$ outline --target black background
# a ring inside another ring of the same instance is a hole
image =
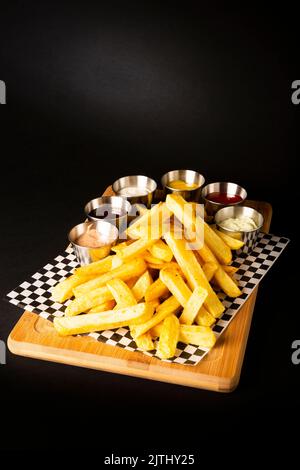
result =
[[[292,238],[292,243],[263,282],[259,293],[239,387],[233,394],[224,395],[27,359],[7,354],[7,364],[0,367],[1,403],[6,417],[1,428],[1,446],[12,449],[51,448],[55,442],[78,442],[103,456],[111,449],[127,454],[157,449],[198,452],[209,442],[217,447],[231,446],[255,426],[253,436],[264,447],[266,435],[279,440],[285,431],[292,438],[299,408],[298,387],[299,368],[291,363],[291,342],[299,337],[296,277],[293,272],[297,265],[295,245],[297,234],[295,222],[298,209],[297,136],[300,108],[291,103],[291,82],[300,78],[297,53],[297,13],[292,5],[279,9],[246,8],[242,11],[214,6],[204,8],[196,2],[183,2],[179,8],[172,2],[157,3],[111,2],[20,2],[1,5],[0,79],[7,85],[7,106],[1,106],[1,292],[2,296],[62,250],[66,244],[66,234],[70,227],[83,220],[83,207],[88,200],[101,194],[115,178],[128,174],[146,174],[158,180],[165,171],[182,167],[198,170],[210,181],[232,180],[247,188],[250,198],[272,202],[274,211],[271,232]],[[22,312],[2,301],[1,307],[0,338],[5,340]],[[108,432],[107,421],[114,424]]]

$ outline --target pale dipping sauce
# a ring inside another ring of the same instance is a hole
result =
[[[254,230],[258,228],[257,225],[252,218],[244,216],[245,217],[235,218],[229,218],[219,223],[220,227],[224,228],[224,229],[240,231],[249,231]]]
[[[130,186],[122,188],[118,191],[118,193],[120,196],[131,197],[147,195],[149,192],[150,191],[146,188],[141,188],[137,186]]]
[[[80,246],[90,248],[98,248],[108,244],[111,243],[107,238],[108,237],[101,236],[101,234],[94,229],[90,229],[76,239],[75,243]]]

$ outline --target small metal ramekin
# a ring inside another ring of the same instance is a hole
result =
[[[241,206],[229,206],[219,210],[215,215],[215,222],[217,226],[218,230],[232,237],[240,240],[244,242],[244,246],[239,250],[238,249],[237,254],[242,253],[240,252],[249,253],[255,248],[257,241],[258,235],[262,228],[264,221],[263,215],[251,207]],[[254,220],[258,228],[248,231],[237,231],[223,228],[220,224],[225,220],[229,218],[238,218],[241,217],[248,217]]]
[[[108,222],[100,220],[96,222],[84,222],[73,227],[68,234],[68,238],[72,246],[76,256],[77,260],[80,265],[86,265],[103,258],[109,254],[111,246],[115,244],[118,238],[118,230],[115,226]],[[85,247],[76,244],[77,239],[92,228],[96,229],[102,236],[106,243],[103,246],[95,248]]]
[[[131,211],[131,206],[130,202],[123,198],[119,196],[101,196],[103,197],[96,198],[92,200],[87,203],[84,209],[86,215],[88,219],[95,222],[99,221],[104,221],[109,222],[117,227],[121,233],[127,228],[128,222],[128,217]],[[92,216],[91,213],[93,210],[97,210],[99,216]],[[118,216],[118,212],[124,213],[124,215]]]
[[[120,178],[113,183],[112,188],[115,194],[124,198],[128,200],[132,204],[139,203],[145,205],[150,208],[152,201],[154,197],[157,186],[156,182],[152,179],[146,176],[142,175],[132,175]],[[136,188],[139,190],[140,194],[136,196],[127,196],[124,194],[122,194],[122,190],[129,188]]]
[[[239,205],[243,203],[247,197],[247,194],[246,190],[237,184],[229,182],[217,182],[215,183],[211,183],[205,186],[202,190],[202,198],[204,201],[206,211],[209,216],[213,216],[216,212],[222,208],[230,206],[234,206]],[[238,202],[230,204],[224,204],[211,201],[207,198],[208,195],[213,193],[218,192],[227,194],[231,196],[240,196],[242,199]]]
[[[197,172],[192,170],[183,169],[177,170],[170,171],[164,174],[161,179],[161,182],[165,192],[165,194],[171,193],[175,193],[180,195],[187,201],[199,201],[201,194],[201,188],[204,184],[205,180],[204,176]],[[197,186],[196,188],[188,190],[181,190],[175,189],[169,186],[169,183],[178,180],[182,180],[188,184],[196,184]]]

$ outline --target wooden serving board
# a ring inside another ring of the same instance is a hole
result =
[[[8,347],[11,352],[18,355],[67,364],[149,379],[222,392],[229,392],[234,390],[238,385],[256,298],[257,288],[246,302],[212,349],[198,365],[194,366],[181,365],[163,362],[153,357],[147,356],[139,352],[131,352],[118,347],[106,345],[90,337],[60,337],[56,332],[51,322],[40,317],[34,313],[24,312],[10,334],[8,340]],[[251,205],[262,213],[264,217],[264,232],[269,231],[272,214],[272,207],[267,203],[263,202],[247,201],[247,205]],[[103,194],[111,195],[112,191],[110,186]]]

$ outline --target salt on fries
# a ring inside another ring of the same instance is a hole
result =
[[[195,203],[188,203],[179,195],[171,194],[162,202],[147,210],[129,226],[126,232],[129,239],[116,245],[111,249],[114,253],[101,260],[79,268],[69,277],[56,285],[53,289],[52,296],[55,301],[63,302],[74,297],[67,306],[64,317],[55,318],[54,325],[58,333],[63,336],[111,329],[128,326],[139,349],[147,351],[156,349],[156,355],[162,359],[170,359],[175,355],[178,341],[189,343],[205,348],[211,348],[216,340],[212,327],[216,320],[223,314],[224,308],[213,287],[221,288],[230,297],[238,297],[241,293],[234,276],[236,269],[231,265],[232,257],[231,250],[238,249],[242,246],[242,242],[223,234],[213,227],[206,224],[203,217],[199,217]],[[200,226],[203,232],[203,238],[200,246],[194,246],[191,239],[185,239],[185,233],[192,233],[194,228]]]

